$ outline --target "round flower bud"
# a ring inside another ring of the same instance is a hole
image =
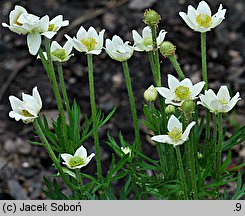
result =
[[[203,154],[199,152],[197,152],[197,157],[198,159],[202,159],[203,158]]]
[[[188,99],[186,100],[181,104],[181,108],[184,112],[188,113],[192,112],[195,108],[196,104],[193,100]]]
[[[152,26],[157,26],[159,22],[161,19],[160,15],[155,11],[151,9],[147,9],[149,10],[145,10],[144,17],[144,21],[147,25]]]
[[[176,46],[174,46],[171,42],[167,41],[164,41],[160,46],[160,53],[166,58],[167,58],[174,55],[175,54]]]
[[[171,114],[175,112],[175,107],[172,105],[168,105],[165,110],[166,115],[167,114]]]
[[[155,101],[158,95],[158,93],[154,86],[152,84],[144,93],[144,97],[146,101],[151,102]]]

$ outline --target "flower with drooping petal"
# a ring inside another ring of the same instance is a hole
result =
[[[205,1],[201,1],[198,6],[196,10],[190,5],[189,4],[187,14],[183,12],[180,12],[179,14],[189,27],[195,31],[201,32],[205,32],[209,31],[219,25],[225,18],[226,9],[223,9],[222,4],[220,4],[219,8],[217,13],[212,16],[210,7],[209,6]]]
[[[57,34],[57,33],[61,27],[64,27],[69,25],[69,21],[67,20],[63,20],[63,16],[61,15],[59,15],[55,17],[51,20],[49,22],[48,30],[45,32],[41,34],[50,39],[53,38],[54,35]]]
[[[225,113],[230,111],[236,104],[241,98],[239,92],[237,92],[233,98],[231,98],[228,90],[227,86],[221,86],[217,94],[217,95],[210,89],[203,94],[202,94],[199,96],[200,100],[201,101],[196,104],[200,104],[202,105],[210,110],[210,112],[217,114],[218,113]]]
[[[22,93],[22,100],[21,100],[14,96],[10,96],[9,98],[12,110],[12,111],[9,112],[9,116],[12,118],[15,118],[16,121],[22,120],[24,123],[28,123],[32,122],[37,118],[40,111],[42,107],[42,102],[41,98],[37,89],[37,87],[34,87],[32,91],[32,95],[30,95]]]
[[[52,61],[63,62],[67,61],[75,54],[71,54],[72,49],[73,47],[71,42],[69,41],[67,41],[63,47],[60,45],[55,41],[54,40],[51,44],[50,53],[51,51],[51,57]],[[47,53],[45,52],[43,52],[44,55],[47,60]],[[40,56],[37,57],[40,58]]]
[[[200,82],[196,83],[198,84],[193,85],[190,79],[186,78],[181,81],[180,81],[172,75],[168,74],[168,87],[170,88],[162,87],[156,87],[156,89],[159,93],[161,95],[165,98],[166,98],[165,103],[168,104],[172,104],[177,106],[181,106],[181,105],[186,99],[195,100],[203,88],[205,83],[204,81]]]
[[[32,55],[36,55],[40,47],[41,43],[41,33],[42,33],[48,30],[49,21],[49,17],[45,16],[41,18],[35,15],[28,13],[25,8],[22,7],[17,5],[14,10],[11,11],[9,16],[10,20],[10,24],[2,23],[3,27],[7,27],[12,31],[18,34],[21,34],[26,35],[27,33],[27,42],[29,50],[29,51]]]
[[[123,62],[127,60],[133,55],[134,49],[132,46],[130,46],[128,41],[127,41],[124,43],[122,39],[119,36],[115,35],[112,38],[112,40],[108,39],[106,39],[106,45],[105,49],[108,55],[113,59],[118,61]]]
[[[74,155],[73,155],[66,153],[61,154],[62,159],[64,160],[63,164],[64,164],[70,169],[79,169],[87,165],[90,161],[95,155],[93,152],[91,155],[87,156],[87,150],[82,146],[76,150],[76,151]]]
[[[184,132],[183,133],[182,123],[173,115],[170,116],[167,127],[168,131],[168,134],[166,135],[157,135],[152,137],[151,139],[157,142],[162,143],[172,144],[175,147],[182,144],[186,141],[188,140],[189,135],[190,131],[195,124],[195,122],[194,121],[189,124],[186,128]]]
[[[134,50],[137,51],[144,51],[148,52],[153,50],[152,35],[151,30],[149,26],[148,26],[144,28],[142,32],[142,36],[140,35],[139,34],[137,31],[133,30],[132,33],[134,41]],[[162,43],[164,40],[165,36],[167,32],[165,30],[161,30],[157,38],[157,45],[158,49],[159,47]]]
[[[82,25],[75,36],[77,37],[73,37],[73,39],[67,35],[64,36],[72,43],[74,48],[78,51],[80,52],[84,52],[87,54],[92,54],[99,55],[101,52],[103,47],[104,35],[105,30],[104,29],[98,33],[97,32],[93,27],[90,27],[87,32]]]

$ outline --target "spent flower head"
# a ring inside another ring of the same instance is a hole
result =
[[[152,137],[151,139],[157,142],[162,143],[172,144],[175,147],[182,144],[186,141],[188,140],[189,134],[191,129],[195,124],[195,122],[194,121],[189,124],[186,128],[184,132],[183,133],[182,123],[173,115],[170,116],[167,127],[168,131],[167,135],[157,135]]]
[[[209,6],[205,1],[201,1],[196,9],[195,10],[193,6],[189,5],[188,8],[187,14],[183,12],[180,12],[179,14],[189,27],[195,31],[201,32],[205,32],[209,31],[219,25],[225,17],[226,9],[223,9],[222,4],[220,4],[219,8],[217,13],[212,16],[210,7]]]
[[[203,88],[205,83],[204,81],[198,83],[194,85],[192,83],[190,79],[188,78],[183,79],[185,80],[180,81],[173,76],[169,74],[168,75],[168,87],[170,88],[162,87],[156,87],[156,89],[159,93],[161,95],[165,98],[166,98],[165,103],[168,104],[172,104],[177,106],[181,106],[181,105],[184,101],[188,99],[192,100],[196,99],[199,94]]]
[[[217,94],[217,95],[210,89],[203,94],[202,94],[199,96],[200,100],[197,104],[201,104],[202,105],[210,110],[210,112],[217,114],[218,113],[226,113],[230,111],[236,104],[241,98],[239,92],[237,92],[233,98],[231,98],[227,86],[221,86]]]
[[[151,9],[147,9],[146,11],[145,9],[144,16],[144,20],[145,24],[149,25],[150,26],[157,26],[161,19],[161,16],[155,11]]]
[[[160,53],[166,58],[170,57],[171,56],[175,55],[176,47],[177,46],[174,46],[171,42],[167,41],[164,41],[160,46]]]
[[[151,28],[148,26],[146,26],[142,31],[142,37],[137,31],[133,30],[132,33],[134,41],[134,50],[137,51],[144,51],[148,52],[153,50],[153,46],[152,35]],[[157,38],[157,47],[159,48],[162,43],[163,43],[165,36],[168,33],[164,30],[161,30]]]
[[[87,150],[82,146],[76,150],[76,151],[74,155],[73,155],[66,153],[61,154],[62,159],[64,160],[63,164],[64,164],[70,169],[79,169],[87,165],[90,161],[95,155],[93,152],[91,155],[87,156]]]
[[[128,41],[127,41],[124,43],[122,39],[119,36],[115,35],[112,38],[112,40],[108,39],[106,39],[105,49],[108,55],[113,59],[118,61],[123,62],[127,60],[133,55],[134,49],[132,46],[130,46]]]
[[[22,93],[22,100],[21,100],[14,96],[10,96],[9,99],[11,105],[12,111],[9,112],[9,116],[17,121],[21,120],[25,123],[29,123],[32,122],[37,118],[40,111],[42,107],[42,102],[41,98],[37,89],[37,87],[34,87],[32,91],[32,95],[30,95]]]
[[[104,34],[105,30],[104,29],[98,33],[97,32],[93,27],[90,27],[87,32],[82,25],[75,36],[77,37],[73,37],[73,39],[67,35],[64,36],[72,43],[74,48],[78,51],[80,52],[84,52],[87,54],[91,54],[98,55],[101,53],[103,46],[104,38]]]

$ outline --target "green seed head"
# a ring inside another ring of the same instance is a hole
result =
[[[175,142],[179,141],[182,136],[182,131],[178,128],[174,128],[172,131],[168,132],[168,136]]]
[[[181,100],[183,100],[188,99],[191,93],[189,87],[183,86],[179,86],[175,89],[175,93],[176,97],[180,99]]]
[[[151,9],[147,9],[149,10],[145,10],[144,17],[144,22],[151,27],[153,26],[157,26],[159,22],[161,19],[160,15],[155,11]]]
[[[52,55],[62,60],[64,60],[66,57],[67,56],[66,53],[65,49],[57,49],[51,53]]]
[[[184,112],[189,113],[193,111],[194,111],[196,104],[193,100],[188,99],[186,100],[181,104],[181,108]]]
[[[202,159],[203,158],[203,154],[199,152],[197,152],[197,157],[198,159]]]
[[[55,24],[50,24],[48,28],[48,31],[53,31],[55,27]]]
[[[172,43],[168,41],[164,41],[160,46],[160,53],[166,58],[167,58],[174,55],[175,53],[176,48]]]
[[[71,158],[69,162],[70,167],[72,168],[82,165],[86,164],[85,163],[84,159],[79,156],[75,156]]]
[[[146,101],[150,102],[154,102],[156,99],[158,95],[158,93],[154,86],[152,84],[144,93],[144,97]]]
[[[26,110],[22,110],[21,113],[23,116],[28,117],[34,117],[34,115],[33,115]]]
[[[209,15],[205,14],[199,14],[196,18],[196,23],[201,27],[209,28],[210,27],[212,23],[212,19]]]

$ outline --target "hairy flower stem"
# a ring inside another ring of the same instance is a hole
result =
[[[206,33],[201,33],[201,47],[202,65],[202,72],[203,80],[205,83],[204,89],[207,90],[208,88],[207,68],[206,51]],[[210,113],[209,109],[206,108],[206,127],[205,142],[206,144],[209,143],[207,147],[208,148],[209,148],[211,144],[210,139]]]
[[[82,177],[80,171],[80,169],[75,169],[75,173],[78,186],[79,192],[78,196],[80,197],[78,198],[84,199],[83,194],[83,182]]]
[[[169,57],[169,59],[176,71],[180,79],[182,80],[186,77],[185,76],[177,60],[175,55],[173,55]]]
[[[77,190],[77,189],[70,181],[66,176],[64,172],[63,171],[62,166],[61,168],[60,163],[55,154],[49,143],[46,138],[37,120],[34,121],[34,126],[42,142],[44,147],[45,147],[51,158],[54,163],[55,166],[63,180],[69,188],[73,191]]]
[[[68,98],[66,89],[64,79],[62,65],[63,64],[59,62],[58,64],[57,62],[58,70],[59,80],[63,96],[65,103],[66,109],[68,112],[69,113],[70,113],[70,109],[71,111]]]
[[[212,144],[211,155],[211,159],[213,162],[212,170],[213,169],[216,173],[217,167],[217,162],[216,164],[217,158],[216,160],[217,148],[216,144],[217,140],[217,118],[216,114],[213,114],[213,135]]]
[[[222,113],[219,113],[218,116],[218,139],[217,154],[217,172],[215,173],[218,173],[218,180],[221,174],[221,169],[220,171],[222,161],[221,158],[222,154],[222,150],[223,134],[223,130],[222,117]]]
[[[157,86],[157,76],[156,71],[154,58],[153,53],[154,52],[150,51],[148,53],[150,62],[150,66],[151,66],[152,73],[154,80],[154,81]]]
[[[184,193],[184,199],[188,200],[188,191],[186,181],[184,169],[182,161],[182,159],[179,146],[177,146],[176,149],[177,160],[178,162],[180,174],[181,179],[183,187]]]
[[[96,154],[97,173],[98,180],[100,181],[102,180],[102,176],[101,159],[99,142],[98,125],[97,118],[96,113],[97,115],[96,108],[95,99],[94,86],[93,67],[93,63],[92,54],[87,54],[88,69],[89,77],[89,81],[90,97],[90,101],[92,114],[92,118],[94,131],[94,138]]]
[[[135,150],[140,151],[141,147],[140,138],[140,134],[139,130],[137,114],[135,102],[134,98],[133,93],[130,76],[128,66],[127,61],[123,61],[125,62],[122,62],[125,79],[130,103],[132,115],[134,127],[135,137]]]
[[[50,48],[50,40],[46,38],[45,39],[45,46],[48,60],[47,69],[48,69],[47,72],[49,76],[53,89],[57,103],[58,108],[61,118],[62,126],[64,133],[62,134],[64,137],[65,143],[67,140],[67,130],[66,123],[65,114],[62,102],[61,96],[59,90],[58,84],[57,82],[55,73],[51,57]]]

